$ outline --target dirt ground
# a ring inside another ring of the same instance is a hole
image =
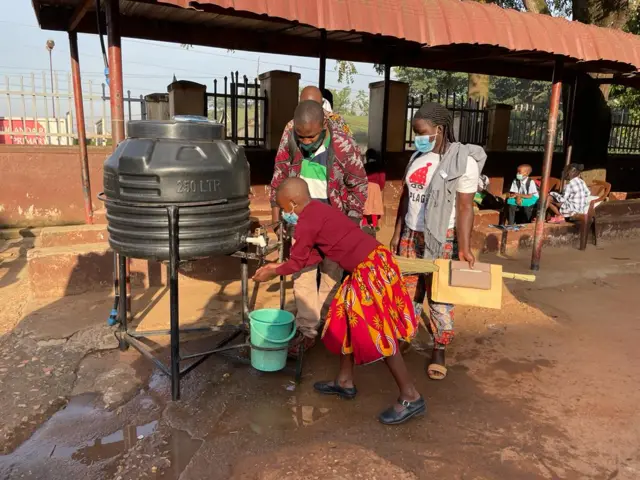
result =
[[[333,378],[337,361],[318,344],[305,359],[303,382],[296,387],[289,373],[264,374],[219,356],[210,358],[183,380],[182,401],[170,402],[169,380],[133,349],[121,353],[106,321],[112,302],[108,291],[37,302],[30,300],[20,259],[25,243],[0,245],[0,335],[0,402],[4,408],[0,434],[0,479],[233,479],[237,480],[324,479],[577,479],[628,480],[640,478],[640,391],[637,387],[640,373],[640,241],[626,241],[581,251],[569,249],[546,249],[536,284],[506,281],[502,311],[458,307],[456,314],[458,336],[448,354],[449,375],[442,382],[429,381],[424,371],[429,349],[429,337],[423,331],[405,360],[429,406],[428,415],[397,427],[379,425],[375,416],[398,396],[384,363],[356,369],[359,394],[353,402],[318,396],[312,390],[313,381]],[[181,310],[183,324],[236,322],[239,318],[239,289],[236,282],[222,285],[193,280],[182,283]],[[134,308],[143,329],[167,326],[168,293],[163,289],[137,293]],[[263,285],[255,295],[256,307],[277,306],[277,288]],[[499,261],[510,271],[525,271],[529,261],[525,254],[517,258],[483,257],[488,261]],[[186,343],[187,352],[216,343],[213,337]],[[166,341],[161,336],[155,346],[166,354]]]

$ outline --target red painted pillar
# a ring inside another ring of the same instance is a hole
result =
[[[112,129],[112,135],[113,149],[115,150],[120,142],[125,139],[124,111],[123,78],[120,26],[120,13],[118,0],[106,0],[106,13],[108,45],[110,102]],[[126,280],[127,312],[131,312],[130,259],[127,258],[126,267]]]
[[[106,11],[108,44],[110,100],[113,146],[114,150],[120,142],[124,140],[125,135],[124,122],[123,77],[122,66],[121,38],[119,26],[120,22],[120,17],[119,4],[118,0],[107,0]]]
[[[87,224],[93,224],[93,214],[91,190],[89,174],[87,147],[82,88],[77,37],[77,32],[68,32],[70,47],[70,51],[72,74],[77,132],[80,152],[81,178],[83,194],[85,215],[85,220]]]
[[[546,210],[550,176],[556,137],[558,114],[562,90],[563,64],[563,59],[557,59],[554,67],[548,119],[548,125],[546,142],[544,154],[540,200],[538,206],[534,237],[531,266],[531,270],[537,271],[539,269],[542,247],[544,239],[544,230]]]

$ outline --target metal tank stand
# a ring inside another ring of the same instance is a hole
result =
[[[258,253],[249,252],[247,246],[231,255],[241,259],[242,322],[239,326],[217,327],[219,326],[179,328],[179,287],[178,276],[179,264],[178,233],[179,205],[163,205],[167,211],[169,230],[169,258],[167,266],[170,297],[170,328],[166,330],[139,331],[129,328],[127,323],[128,313],[126,298],[126,265],[127,257],[118,254],[118,311],[119,329],[116,334],[121,350],[125,350],[132,346],[153,363],[171,379],[171,394],[174,401],[180,399],[180,380],[186,375],[214,354],[223,354],[235,361],[250,364],[249,359],[235,355],[229,356],[230,351],[245,348],[258,348],[250,345],[249,310],[249,291],[248,260],[263,262],[266,256],[279,248],[279,258],[283,261],[284,247],[283,228],[280,228],[279,242],[272,247],[258,248]],[[217,343],[213,349],[189,355],[180,355],[180,334],[195,332],[227,332],[226,336]],[[151,348],[140,340],[150,336],[170,335],[170,360],[168,366],[155,355]],[[302,342],[298,347],[295,369],[291,369],[297,383],[301,381],[303,354]],[[280,308],[284,309],[286,297],[284,277],[280,278]],[[264,351],[282,350],[282,348],[259,348]],[[242,335],[243,341],[239,343],[229,344]],[[187,366],[180,366],[184,361],[192,361]]]

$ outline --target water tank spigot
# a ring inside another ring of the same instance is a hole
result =
[[[267,242],[264,235],[261,234],[261,235],[250,237],[245,238],[246,243],[250,244],[255,245],[261,248],[266,248],[267,244]]]

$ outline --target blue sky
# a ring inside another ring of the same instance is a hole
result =
[[[187,79],[206,84],[209,90],[213,90],[213,78],[221,78],[236,70],[252,79],[259,73],[271,70],[292,70],[301,74],[301,85],[317,84],[318,74],[318,60],[314,58],[261,54],[243,51],[229,52],[225,50],[195,46],[192,50],[184,50],[179,44],[162,43],[131,39],[123,39],[123,52],[124,86],[135,96],[156,92],[165,92],[174,74],[179,79]],[[39,30],[30,0],[0,0],[0,11],[4,12],[0,20],[0,91],[5,89],[7,76],[13,89],[19,88],[21,75],[26,84],[30,85],[30,74],[35,73],[37,86],[42,83],[42,72],[49,71],[49,58],[45,46],[46,39],[53,39],[56,43],[53,53],[53,69],[57,72],[60,90],[66,90],[70,66],[68,37],[65,33]],[[101,50],[97,36],[81,34],[79,40],[81,70],[84,84],[91,80],[97,91],[104,80]],[[353,91],[368,90],[368,84],[381,79],[370,64],[357,64],[358,72],[351,87]],[[329,60],[327,64],[327,87],[340,88],[347,86],[339,83],[334,69],[336,61]],[[6,114],[6,99],[0,99],[0,115]]]

